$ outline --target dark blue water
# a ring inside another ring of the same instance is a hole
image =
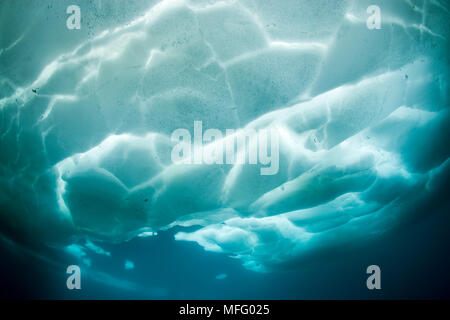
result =
[[[111,252],[111,256],[93,255],[90,269],[81,265],[82,275],[81,290],[67,290],[65,266],[78,263],[72,256],[62,256],[58,251],[44,250],[39,251],[58,263],[50,263],[30,254],[13,252],[1,244],[1,296],[12,298],[63,299],[379,299],[450,298],[450,258],[448,254],[450,217],[448,208],[440,207],[419,219],[361,248],[338,254],[330,253],[303,265],[298,263],[293,270],[286,270],[269,273],[257,273],[244,269],[237,260],[215,253],[209,253],[193,243],[173,241],[173,231],[159,233],[157,237],[139,238],[120,244],[101,244],[104,249]],[[366,266],[377,263],[381,268],[382,290],[369,291],[366,287]],[[133,261],[135,266],[133,270],[125,270],[123,262],[127,259]],[[222,273],[228,274],[224,280],[217,280],[216,276]]]

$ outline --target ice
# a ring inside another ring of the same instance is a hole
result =
[[[72,31],[65,27],[67,1],[48,1],[47,6],[33,2],[11,1],[1,2],[0,81],[0,232],[20,231],[41,242],[57,246],[90,264],[86,251],[108,255],[94,240],[117,242],[149,235],[175,227],[181,228],[174,239],[195,242],[208,251],[221,252],[241,260],[246,269],[265,272],[285,265],[296,265],[324,251],[358,246],[411,219],[417,206],[431,200],[444,187],[449,171],[449,121],[448,58],[449,4],[439,0],[399,1],[378,1],[382,14],[382,29],[370,30],[366,27],[367,9],[372,1],[270,0],[214,1],[170,0],[166,1],[113,1],[101,2],[79,1],[84,17],[82,30]],[[181,128],[193,131],[194,121],[202,121],[204,129],[273,129],[279,134],[279,170],[275,176],[260,175],[261,165],[231,164],[207,165],[171,162],[172,131]],[[86,239],[84,245],[71,243],[74,235]],[[135,265],[128,259],[123,268],[131,270]]]

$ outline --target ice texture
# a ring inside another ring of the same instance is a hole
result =
[[[66,245],[74,234],[107,241],[123,241],[139,235],[180,227],[197,226],[176,233],[175,240],[196,242],[206,250],[218,252],[240,259],[246,268],[260,272],[306,260],[325,250],[337,250],[362,244],[422,213],[421,204],[434,200],[449,177],[450,168],[449,57],[450,4],[443,0],[379,0],[383,28],[371,31],[366,27],[368,0],[253,0],[231,1],[198,0],[80,2],[83,18],[82,30],[68,30],[65,25],[67,1],[18,1],[0,2],[0,220],[3,232],[19,231],[43,243]],[[280,137],[280,171],[274,176],[262,176],[258,165],[190,165],[171,162],[170,154],[174,144],[169,135],[179,127],[192,131],[194,121],[202,120],[204,128],[229,129],[276,129]],[[87,242],[87,248],[98,253],[101,249]]]

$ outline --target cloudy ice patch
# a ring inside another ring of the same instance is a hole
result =
[[[89,256],[89,254],[93,254],[102,255],[110,257],[111,253],[105,250],[91,241],[86,239],[84,245],[75,243],[69,245],[65,247],[65,251],[78,259],[88,266],[91,266],[93,260]]]
[[[215,279],[216,278],[218,280],[223,280],[227,278],[228,276],[227,274],[223,273],[216,275]]]
[[[147,237],[156,236],[157,234],[157,232],[149,231],[144,231],[140,233],[139,232],[138,237],[144,238]]]
[[[95,244],[88,240],[85,245],[86,247],[95,253],[100,255],[111,256],[111,253],[107,251]]]
[[[91,266],[91,259],[87,257],[87,253],[86,252],[85,247],[82,246],[77,244],[72,244],[65,247],[65,251],[71,255],[75,257],[81,261],[87,266]]]
[[[124,266],[125,270],[133,270],[135,266],[134,262],[130,260],[125,260]]]
[[[324,251],[361,245],[423,213],[415,211],[442,191],[448,178],[450,149],[445,140],[449,133],[448,59],[449,4],[439,1],[381,1],[382,30],[368,30],[365,22],[370,1],[229,1],[167,1],[130,2],[120,22],[105,19],[100,26],[80,29],[79,37],[69,37],[54,19],[24,11],[36,28],[12,21],[14,14],[5,17],[5,36],[0,41],[0,63],[4,71],[0,76],[0,216],[1,228],[32,230],[37,241],[61,245],[71,254],[90,263],[89,254],[111,255],[99,245],[101,241],[118,242],[140,237],[156,235],[158,231],[178,227],[175,240],[195,242],[208,251],[219,252],[238,259],[249,269],[261,272],[300,263]],[[202,120],[204,128],[229,129],[273,129],[280,137],[278,175],[261,176],[258,165],[186,165],[171,162],[171,133],[178,128],[192,129],[195,120]],[[45,33],[55,34],[43,49],[34,49]],[[7,12],[22,9],[4,1],[0,6]],[[88,241],[67,245],[74,235]],[[108,6],[120,6],[121,2],[109,1]]]

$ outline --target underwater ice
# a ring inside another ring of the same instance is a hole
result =
[[[59,15],[36,14],[34,10],[48,10],[35,2],[25,12],[18,1],[1,2],[0,77],[0,221],[4,229],[20,230],[45,243],[67,245],[75,234],[95,240],[121,241],[175,227],[198,226],[176,233],[176,240],[193,241],[209,251],[221,252],[240,259],[246,268],[261,272],[303,260],[325,251],[362,244],[420,214],[420,204],[432,200],[449,175],[449,56],[450,4],[440,0],[376,0],[382,12],[382,30],[370,30],[366,27],[367,11],[373,0],[303,0],[181,1],[111,1],[102,5],[103,18],[93,19],[91,4],[80,4],[85,24],[79,32],[65,29],[65,1],[52,1]],[[256,165],[184,165],[171,163],[171,133],[180,127],[191,130],[195,120],[202,120],[205,128],[229,129],[248,128],[274,128],[280,134],[280,169],[277,175],[263,177]],[[123,22],[108,18],[107,11],[123,5]],[[68,247],[83,256],[86,249],[107,254],[88,240],[86,248]]]

